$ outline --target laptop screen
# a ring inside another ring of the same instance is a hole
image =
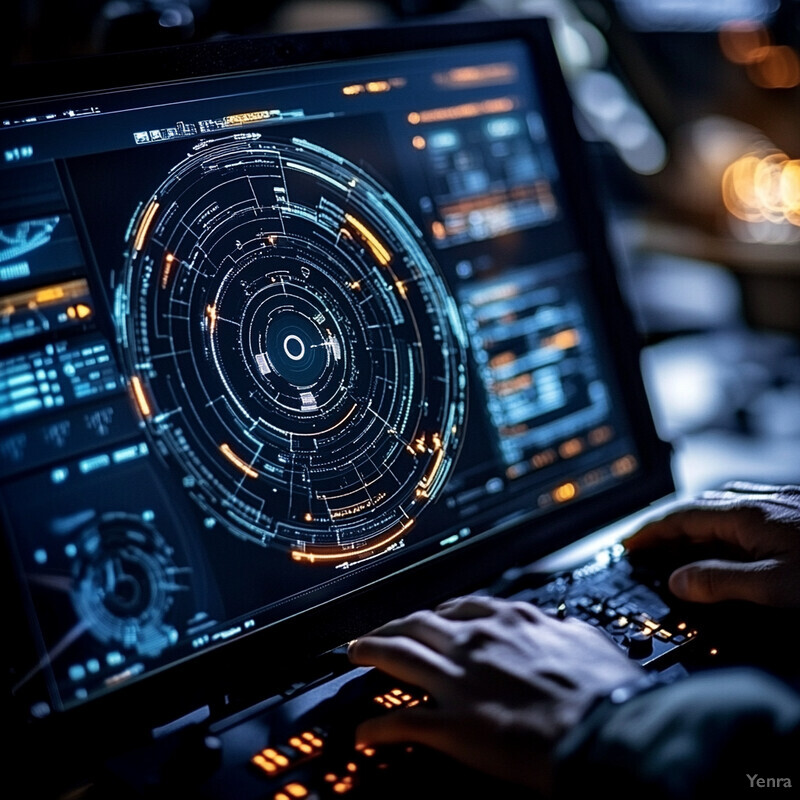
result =
[[[42,719],[138,690],[137,697],[175,670],[205,676],[195,695],[260,675],[268,687],[273,671],[341,642],[395,612],[489,577],[512,560],[542,553],[659,494],[668,484],[666,452],[655,439],[638,376],[635,347],[602,245],[602,227],[583,187],[587,179],[545,23],[530,20],[391,32],[288,38],[284,45],[225,42],[194,50],[175,67],[171,52],[121,58],[121,85],[106,87],[104,70],[50,75],[65,92],[0,106],[0,499],[22,642],[12,655],[12,696],[27,718]],[[73,91],[90,80],[98,91]]]

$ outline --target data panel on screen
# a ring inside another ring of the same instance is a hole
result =
[[[520,535],[536,536],[536,518],[635,477],[639,459],[617,401],[619,388],[602,330],[594,282],[578,242],[524,44],[504,42],[227,77],[59,100],[5,113],[0,135],[4,155],[0,212],[0,486],[7,537],[23,586],[35,647],[14,688],[37,717],[74,706],[433,558],[446,567],[448,553],[517,524]]]

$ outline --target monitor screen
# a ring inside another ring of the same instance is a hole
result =
[[[586,177],[545,24],[530,19],[523,24],[466,25],[407,36],[344,34],[312,56],[284,55],[255,68],[234,68],[235,43],[214,44],[207,65],[180,80],[146,81],[155,66],[132,54],[124,84],[0,106],[0,498],[9,562],[26,637],[14,654],[12,696],[30,719],[45,719],[152,682],[177,668],[212,664],[231,686],[247,651],[250,670],[268,677],[272,666],[335,644],[397,609],[459,586],[523,553],[536,553],[583,532],[572,509],[623,509],[666,480],[637,373],[635,349],[602,247],[602,227],[582,187]]]

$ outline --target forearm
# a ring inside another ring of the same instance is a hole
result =
[[[739,796],[739,790],[764,786],[800,788],[800,695],[781,682],[755,670],[723,670],[697,674],[671,685],[655,687],[617,706],[607,700],[593,709],[581,724],[564,737],[556,748],[556,797],[574,797],[603,785],[613,787],[618,796],[647,796],[651,798],[688,798],[714,796]],[[758,779],[773,781],[758,785]]]

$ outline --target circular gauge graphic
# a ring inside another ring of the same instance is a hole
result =
[[[203,143],[173,169],[133,219],[125,271],[117,296],[120,333],[132,393],[158,452],[178,465],[187,491],[200,506],[210,527],[220,524],[238,536],[287,548],[295,560],[311,563],[342,562],[376,556],[398,543],[445,484],[457,454],[464,414],[464,336],[454,302],[412,222],[391,195],[359,167],[307,141],[269,142],[250,135]]]
[[[174,601],[174,593],[186,590],[176,580],[179,571],[173,561],[171,550],[158,532],[130,515],[108,515],[82,533],[78,542],[73,574],[72,602],[78,616],[95,637],[105,643],[112,642],[125,649],[135,650],[139,655],[155,657],[178,640],[178,631],[164,620]]]

